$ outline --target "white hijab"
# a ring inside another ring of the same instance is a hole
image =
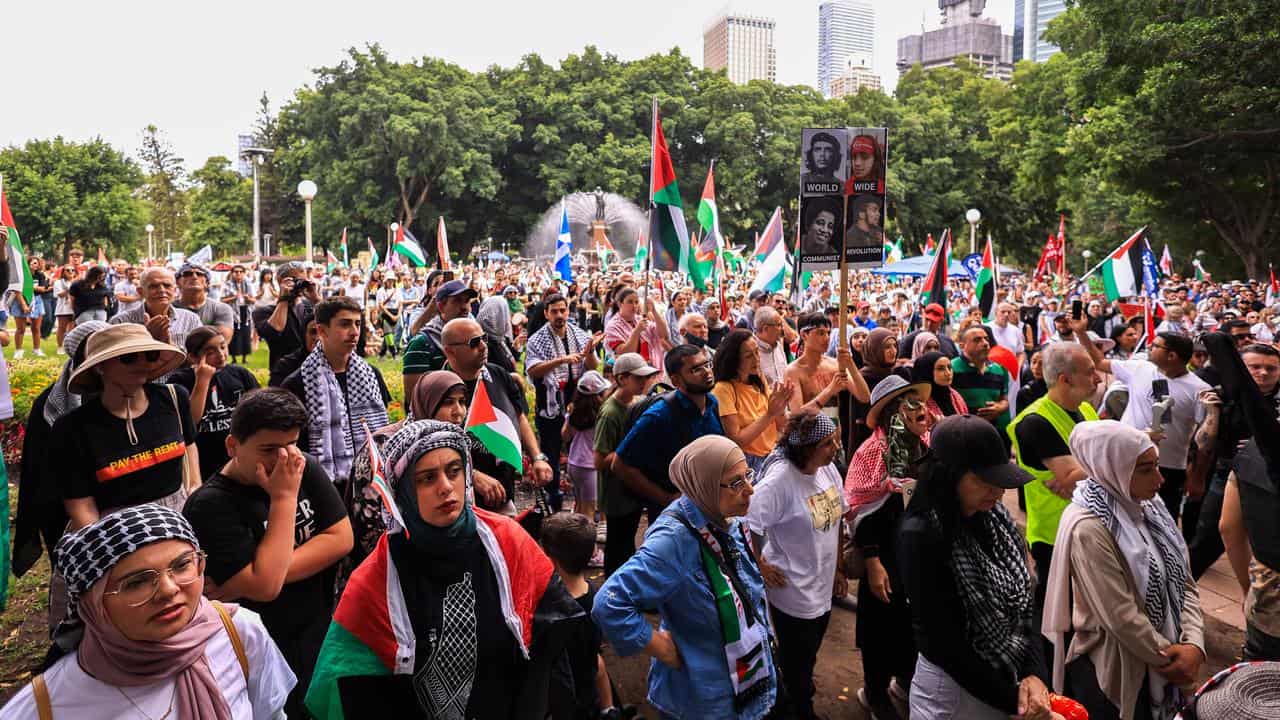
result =
[[[1071,629],[1070,585],[1071,565],[1071,537],[1077,522],[1092,517],[1101,519],[1111,532],[1123,559],[1135,581],[1139,605],[1146,607],[1153,560],[1158,564],[1162,583],[1178,582],[1170,578],[1191,578],[1185,545],[1172,519],[1160,498],[1142,501],[1133,498],[1131,491],[1132,476],[1139,457],[1148,450],[1156,447],[1147,434],[1137,429],[1113,420],[1077,423],[1069,438],[1071,454],[1090,477],[1076,486],[1071,505],[1063,513],[1054,547],[1054,560],[1050,569],[1042,627],[1042,633],[1054,643],[1053,678],[1055,688],[1062,688],[1065,672],[1065,633]],[[1171,643],[1178,643],[1181,605],[1177,602],[1165,608],[1163,624],[1155,629]],[[1151,695],[1157,706],[1163,702],[1167,681],[1157,673],[1149,672]],[[1156,542],[1178,554],[1174,558],[1163,555]]]

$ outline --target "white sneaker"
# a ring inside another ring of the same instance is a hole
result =
[[[19,349],[14,352],[13,359],[15,360],[22,359],[25,351],[21,349]]]
[[[65,350],[61,347],[59,347],[56,352],[56,354],[61,356],[65,356],[66,354]]]
[[[42,349],[38,348],[34,350],[34,355],[38,357],[46,357],[46,355],[43,351]]]

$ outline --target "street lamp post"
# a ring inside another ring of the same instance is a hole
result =
[[[1088,272],[1090,267],[1091,259],[1094,254],[1091,250],[1086,249],[1081,252],[1082,257],[1084,260],[1084,272]]]
[[[971,253],[976,253],[976,228],[982,217],[981,213],[977,208],[972,208],[966,211],[965,218],[971,227]]]
[[[298,185],[297,190],[299,195],[304,202],[305,210],[305,234],[306,262],[309,268],[313,261],[311,209],[312,202],[317,192],[317,186],[313,181],[303,180]]]
[[[249,159],[252,166],[253,178],[253,227],[252,250],[253,254],[260,257],[262,253],[261,245],[260,222],[259,168],[264,162],[266,157],[273,153],[272,149],[256,147],[244,148],[241,154],[242,158]]]
[[[148,237],[148,259],[151,259],[155,257],[155,251],[153,239],[153,235],[155,228],[153,224],[147,224],[145,227]]]
[[[263,235],[263,255],[270,256],[271,252],[270,251],[271,246],[270,244],[273,237],[271,233],[267,233]]]

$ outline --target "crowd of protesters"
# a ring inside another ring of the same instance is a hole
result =
[[[318,267],[91,264],[75,249],[60,266],[32,258],[35,298],[6,297],[16,328],[15,361],[56,331],[63,372],[37,398],[26,430],[13,564],[19,576],[49,551],[49,656],[0,717],[236,718],[406,716],[445,719],[630,717],[642,700],[663,718],[815,718],[815,666],[836,604],[854,608],[864,684],[853,695],[876,720],[1074,717],[1167,720],[1191,704],[1208,720],[1227,692],[1270,664],[1208,678],[1198,578],[1225,553],[1246,597],[1246,660],[1280,662],[1280,303],[1265,285],[1165,278],[1156,297],[1109,302],[1086,284],[1004,277],[994,307],[980,309],[967,279],[921,304],[915,279],[858,272],[845,308],[828,273],[786,295],[753,286],[750,267],[718,291],[688,287],[681,275],[577,265],[575,283],[556,278],[545,261],[427,269]],[[646,697],[624,697],[605,660],[606,645],[618,656],[650,655]],[[244,366],[266,344],[268,388]],[[404,395],[394,397],[383,374],[398,364]],[[399,401],[407,417],[393,424],[389,407]]]

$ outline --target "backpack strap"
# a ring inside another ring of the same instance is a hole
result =
[[[249,679],[250,670],[248,660],[239,634],[230,615],[223,604],[218,601],[212,601],[212,604],[217,611],[228,636],[247,683]]]
[[[37,712],[39,720],[52,720],[52,709],[51,700],[47,686],[42,674],[38,674],[31,681],[34,699],[36,704]]]

